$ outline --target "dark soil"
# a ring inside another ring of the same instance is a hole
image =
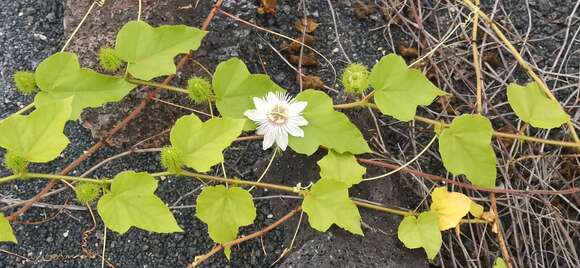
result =
[[[315,40],[312,46],[331,62],[318,57],[319,65],[304,68],[304,73],[320,76],[327,85],[340,93],[328,92],[339,102],[347,101],[338,82],[339,71],[348,63],[344,53],[352,60],[371,66],[385,54],[398,51],[398,43],[417,47],[405,30],[395,25],[388,27],[389,34],[381,30],[392,11],[372,6],[375,11],[365,15],[357,14],[351,1],[328,1],[307,1],[304,8],[299,1],[279,0],[277,16],[257,14],[258,1],[225,1],[223,9],[255,24],[295,38],[302,37],[294,28],[295,22],[306,15],[321,24],[313,34]],[[100,267],[100,254],[104,238],[102,221],[98,220],[94,231],[90,213],[76,204],[69,190],[42,201],[45,207],[34,207],[13,225],[19,241],[18,245],[1,245],[0,267]],[[3,118],[29,103],[32,97],[16,94],[11,85],[11,74],[18,69],[32,69],[44,58],[60,49],[65,39],[63,32],[71,33],[92,1],[67,0],[64,5],[59,1],[3,1],[0,15],[0,44],[3,52],[0,86],[2,97],[0,113]],[[423,250],[408,250],[398,241],[396,233],[400,217],[361,209],[365,236],[358,237],[334,226],[325,234],[310,229],[304,214],[293,251],[276,265],[287,267],[428,267]],[[204,224],[195,218],[195,200],[200,188],[199,182],[172,177],[161,182],[157,194],[171,207],[185,234],[159,235],[133,229],[121,236],[109,231],[106,238],[106,259],[116,267],[182,267],[213,247]],[[217,15],[210,25],[209,32],[199,50],[192,57],[213,71],[218,63],[231,57],[241,57],[252,72],[269,74],[276,82],[294,94],[300,90],[295,71],[275,52],[285,40],[236,22],[224,16]],[[119,103],[85,111],[80,122],[69,123],[65,132],[72,142],[61,158],[49,164],[32,168],[49,173],[56,172],[81,154],[125,116],[144,96],[146,89],[139,89]],[[69,48],[79,54],[82,65],[97,69],[96,53],[101,46],[113,46],[115,34],[126,21],[137,18],[136,1],[108,1],[104,7],[96,9],[83,26]],[[373,119],[367,110],[346,112],[370,141],[372,148],[396,159],[412,156],[419,150],[409,136],[424,144],[432,135],[420,127],[398,122],[385,116],[377,118],[382,131],[379,138]],[[146,108],[142,114],[109,142],[110,146],[104,148],[80,166],[72,174],[80,174],[97,163],[171,127],[174,121],[189,111],[154,102]],[[260,240],[259,238],[234,247],[230,263],[219,253],[204,264],[209,267],[269,267],[291,243],[300,217],[295,217]],[[411,175],[401,174],[378,181],[357,186],[350,191],[352,196],[392,206],[413,209],[420,205],[425,189]],[[212,5],[206,1],[172,0],[163,1],[145,0],[142,18],[152,24],[184,24],[200,27]],[[318,179],[317,161],[323,156],[324,151],[307,158],[288,151],[276,159],[265,180],[286,185],[308,184]],[[262,152],[260,142],[239,142],[225,153],[227,174],[254,180],[265,168],[272,151]],[[300,204],[299,200],[279,197],[257,201],[258,215],[255,224],[241,230],[241,234],[249,234],[270,224]],[[109,177],[127,169],[155,172],[161,170],[157,154],[138,154],[114,161],[92,175],[99,177]],[[562,24],[547,21],[556,15],[567,16],[572,2],[566,2],[568,9],[553,9],[548,1],[533,1],[538,7],[542,25],[537,27],[539,37],[552,36],[553,32],[562,33]],[[0,186],[0,201],[8,205],[19,199],[29,198],[41,189],[45,183],[28,181]],[[548,65],[562,38],[557,36],[541,41],[542,47],[531,53],[540,57],[539,61]],[[445,176],[445,171],[437,157],[423,157],[418,166],[423,171]],[[182,86],[192,74],[207,76],[195,63],[189,62],[174,80],[174,85]],[[514,0],[513,18],[518,29],[526,29],[526,11]],[[158,98],[192,108],[188,99],[163,91]],[[162,135],[141,146],[160,147],[167,143],[166,137]],[[337,41],[332,11],[336,17],[343,52]],[[256,189],[253,196],[274,196],[279,194]],[[464,53],[469,47],[450,48],[446,53]],[[368,177],[383,173],[382,169],[368,168]],[[492,260],[499,252],[493,248],[483,254]],[[438,23],[446,24],[446,10],[440,10],[442,18]],[[385,151],[378,148],[378,138],[384,139]],[[53,209],[51,205],[66,205],[64,210]],[[470,66],[464,79],[472,79]],[[438,81],[446,91],[450,85]],[[196,109],[208,111],[206,107],[196,105]],[[452,241],[452,234],[448,234],[445,241]],[[0,169],[0,175],[8,174],[7,170]],[[454,61],[453,57],[445,56],[446,61]],[[219,175],[220,171],[216,169],[211,173]],[[456,60],[457,65],[466,64]]]

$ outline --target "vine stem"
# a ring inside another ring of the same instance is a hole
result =
[[[473,60],[476,78],[476,109],[478,114],[482,114],[482,99],[483,81],[480,66],[479,53],[477,45],[477,38],[479,18],[479,13],[474,12],[473,19],[473,28],[471,38]],[[480,0],[475,0],[475,3],[478,7],[480,4]]]
[[[195,257],[194,261],[186,267],[191,268],[196,267],[212,256],[224,249],[224,247],[228,248],[252,239],[260,237],[271,231],[282,224],[287,221],[291,218],[297,213],[301,211],[301,206],[295,208],[279,219],[275,222],[262,229],[261,230],[246,236],[241,237],[235,240],[228,242],[223,245],[217,245],[211,250],[205,254],[200,256]]]
[[[149,86],[163,89],[176,92],[185,94],[189,94],[189,92],[185,89],[161,83],[154,82],[131,78],[125,78],[126,81],[132,84],[138,85]]]
[[[526,62],[522,56],[513,45],[509,40],[503,33],[495,21],[488,16],[477,6],[470,0],[463,0],[463,3],[470,9],[474,12],[478,14],[489,25],[509,51],[516,60],[521,66],[528,74],[539,86],[549,98],[555,101],[560,104],[546,84],[533,70],[530,65]],[[575,140],[576,146],[580,148],[580,140],[575,130],[575,127],[570,119],[567,123],[570,130],[572,138]]]
[[[555,145],[565,147],[580,148],[580,143],[561,141],[540,138],[518,134],[514,134],[502,132],[492,131],[493,136],[501,138],[507,138],[517,140],[521,140],[534,142],[546,144]],[[379,109],[376,105],[365,100],[355,102],[335,105],[334,106],[335,109],[348,109],[360,107],[371,107],[375,109]],[[450,126],[450,125],[444,122],[435,120],[420,116],[415,116],[414,119],[421,122],[436,126],[440,126],[446,128]]]
[[[52,174],[34,173],[27,173],[23,175],[22,174],[21,178],[37,178],[55,180],[64,180],[82,182],[87,182],[101,184],[109,184],[113,181],[111,180],[105,180],[89,178],[71,176],[59,175]]]
[[[6,183],[16,179],[20,178],[20,175],[16,174],[15,174],[13,175],[12,175],[0,178],[0,184]]]

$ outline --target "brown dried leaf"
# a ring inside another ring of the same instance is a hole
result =
[[[310,75],[306,75],[302,77],[302,85],[304,89],[316,89],[320,90],[324,89],[324,83],[320,77],[318,76]],[[300,84],[300,74],[297,74],[296,79],[297,84]]]
[[[319,24],[317,22],[310,18],[305,18],[307,19],[302,19],[298,20],[295,24],[295,29],[300,32],[312,33],[313,32],[316,30]]]
[[[299,52],[302,46],[303,45],[296,41],[292,41],[289,45],[285,40],[280,46],[281,50],[285,50],[289,52],[290,53],[294,54]],[[313,36],[309,34],[305,34],[303,43],[310,46],[314,41],[314,36]],[[302,35],[297,37],[293,39],[296,40],[301,41],[302,39]]]
[[[487,52],[484,52],[482,57],[482,61],[489,64],[490,66],[494,67],[498,67],[502,65],[498,55],[497,53],[493,52],[485,51]]]
[[[265,14],[270,14],[276,16],[277,6],[278,5],[277,0],[260,0],[260,7],[257,8],[257,12],[260,14],[264,15]]]
[[[316,56],[312,51],[311,53],[305,54],[302,56],[302,60],[301,62],[302,66],[314,66],[318,64],[318,61]],[[296,65],[300,64],[300,55],[289,55],[288,58],[289,62]]]
[[[400,55],[408,59],[413,58],[417,58],[418,56],[418,50],[415,48],[410,48],[406,46],[403,42],[400,42],[398,47]]]
[[[361,19],[365,20],[369,18],[369,14],[370,15],[376,12],[374,5],[370,4],[363,3],[362,1],[358,1],[354,2],[353,7],[355,13],[358,18]]]

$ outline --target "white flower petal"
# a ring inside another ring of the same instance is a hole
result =
[[[304,137],[304,131],[296,125],[294,124],[287,124],[286,127],[287,132],[292,136],[297,137]]]
[[[276,138],[276,142],[278,146],[284,152],[288,145],[288,135],[286,131],[280,128],[278,131],[280,131],[279,132]]]
[[[269,105],[265,99],[261,98],[254,97],[253,100],[255,108],[262,113],[267,113]]]
[[[308,103],[303,101],[299,101],[301,102],[295,102],[289,105],[289,113],[291,116],[300,115],[300,114],[306,107]]]
[[[308,122],[304,117],[300,116],[294,116],[288,119],[288,123],[291,124],[298,126],[304,126],[308,125]]]
[[[263,150],[265,150],[271,147],[274,143],[276,139],[276,135],[275,132],[270,130],[271,131],[267,131],[264,135],[263,144]]]
[[[273,105],[277,104],[280,100],[277,95],[273,92],[269,92],[266,97],[266,101],[268,104],[273,106]]]
[[[244,112],[244,115],[253,121],[257,122],[261,122],[262,121],[267,120],[267,114],[258,110],[248,110]]]

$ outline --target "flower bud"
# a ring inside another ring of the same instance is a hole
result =
[[[101,48],[98,53],[99,61],[100,66],[105,70],[109,72],[114,72],[120,68],[123,63],[123,62],[117,55],[115,50],[111,48]]]
[[[77,199],[80,204],[89,204],[93,202],[99,198],[101,194],[101,185],[95,183],[89,182],[79,182],[75,187],[75,194]]]
[[[369,84],[369,72],[366,66],[356,63],[352,63],[347,66],[344,70],[341,77],[342,83],[346,91],[353,93],[362,93],[368,88]]]
[[[201,77],[196,76],[188,80],[188,89],[190,98],[196,103],[202,103],[207,101],[209,96],[210,96],[212,90],[210,82],[205,79]]]
[[[24,94],[30,94],[35,92],[37,87],[36,81],[35,80],[35,76],[34,72],[28,71],[16,71],[13,77],[16,87],[18,91]]]
[[[167,171],[175,173],[180,173],[182,169],[181,168],[183,164],[178,154],[173,147],[166,147],[162,149],[160,159],[161,157],[161,164]]]
[[[7,151],[5,155],[4,156],[4,166],[10,170],[13,174],[23,174],[27,173],[27,170],[29,162],[27,161],[23,158],[15,153],[11,151]]]

